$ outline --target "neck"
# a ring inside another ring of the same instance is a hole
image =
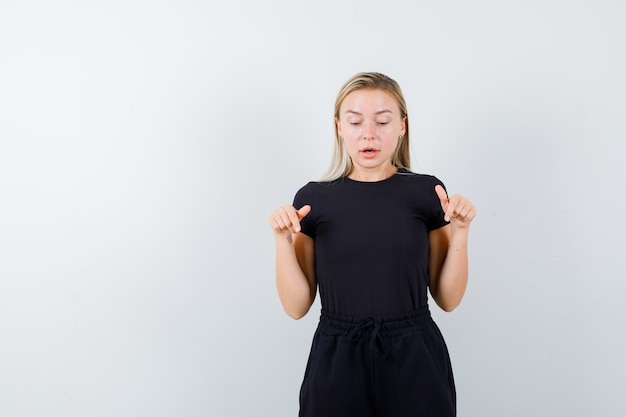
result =
[[[386,179],[392,176],[397,172],[397,168],[390,164],[383,167],[365,169],[361,167],[354,166],[348,175],[349,178],[354,180],[366,182],[372,182],[381,181]]]

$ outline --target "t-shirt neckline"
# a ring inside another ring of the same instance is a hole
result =
[[[352,183],[359,184],[379,184],[387,182],[392,180],[398,176],[398,174],[404,174],[408,172],[406,168],[400,167],[398,167],[395,173],[392,175],[384,179],[376,181],[361,181],[350,178],[347,175],[341,178],[344,180]]]

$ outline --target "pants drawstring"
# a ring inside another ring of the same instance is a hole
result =
[[[369,317],[360,322],[351,330],[350,335],[351,339],[354,341],[358,340],[367,330],[371,329],[370,336],[370,348],[375,357],[384,357],[386,353],[383,348],[381,339],[379,334],[381,326],[381,320]]]

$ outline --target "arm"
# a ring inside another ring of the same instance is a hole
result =
[[[286,206],[278,209],[271,214],[269,222],[274,231],[276,250],[276,284],[279,297],[285,312],[294,319],[300,319],[308,312],[316,296],[316,283],[314,267],[314,242],[312,238],[300,232],[299,220],[310,212],[310,206],[305,206],[297,211],[291,206]]]
[[[476,213],[475,207],[464,197],[456,195],[449,199],[441,186],[437,186],[436,191],[440,199],[445,214],[445,218],[450,224],[430,232],[429,236],[430,256],[429,262],[430,291],[436,303],[445,311],[449,312],[455,309],[460,303],[466,290],[468,278],[468,258],[467,247],[470,224]]]
[[[460,304],[466,290],[468,279],[468,262],[467,245],[468,231],[451,233],[452,225],[447,225],[438,229],[431,231],[429,235],[430,255],[429,273],[430,279],[430,291],[434,300],[444,311],[451,312]]]

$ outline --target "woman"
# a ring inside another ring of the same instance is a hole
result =
[[[322,309],[319,325],[315,333],[300,395],[300,417],[456,416],[456,394],[447,348],[439,330],[430,317],[427,301],[427,288],[439,307],[450,312],[459,305],[466,289],[468,274],[467,242],[470,224],[476,213],[475,207],[462,195],[448,197],[442,183],[435,177],[410,172],[409,128],[405,101],[398,84],[387,76],[377,73],[360,73],[349,79],[340,91],[335,104],[335,147],[331,167],[320,182],[310,182],[298,191],[293,204],[278,208],[270,215],[269,222],[275,234],[277,291],[286,313],[296,319],[303,317],[311,307],[319,287]]]

